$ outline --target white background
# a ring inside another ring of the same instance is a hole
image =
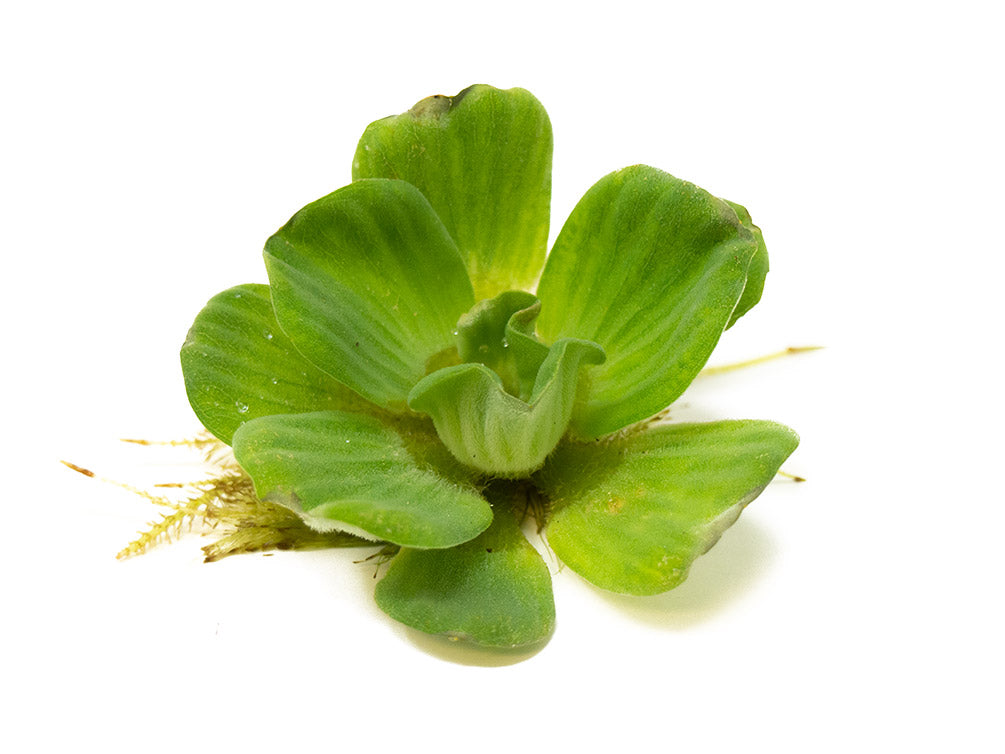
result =
[[[3,244],[3,507],[0,748],[10,751],[102,750],[428,750],[905,751],[1002,751],[1002,511],[1001,284],[1003,279],[1002,26],[990,2],[696,3],[442,3],[143,3],[85,2],[39,2],[0,12],[0,216]],[[156,512],[138,497],[60,467],[64,458],[126,483],[151,484],[195,472],[183,451],[120,446],[118,437],[180,438],[199,428],[185,400],[177,352],[194,315],[210,296],[233,284],[266,280],[259,250],[298,207],[349,182],[354,145],[366,124],[434,93],[452,94],[474,82],[530,88],[549,109],[555,132],[553,236],[579,196],[602,174],[641,161],[747,205],[768,240],[772,267],[762,304],[725,336],[713,364],[807,343],[828,349],[697,384],[681,401],[680,418],[769,418],[792,425],[804,440],[785,467],[810,481],[774,483],[674,592],[647,600],[601,594],[552,561],[559,625],[550,643],[534,656],[488,656],[424,638],[384,617],[372,602],[373,570],[352,551],[242,556],[202,566],[197,536],[121,563],[112,557]]]

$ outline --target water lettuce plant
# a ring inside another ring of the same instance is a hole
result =
[[[395,555],[376,587],[376,601],[389,616],[418,629],[500,648],[535,644],[551,635],[555,618],[550,571],[519,525],[528,510],[534,512],[552,550],[565,565],[600,588],[645,596],[670,590],[770,481],[799,442],[792,430],[770,421],[738,421],[683,425],[651,420],[678,398],[703,367],[722,334],[758,302],[768,268],[767,249],[747,210],[655,168],[637,165],[604,176],[581,198],[548,254],[552,135],[548,114],[528,91],[475,85],[452,97],[430,96],[403,114],[374,122],[366,129],[355,152],[351,183],[304,207],[264,244],[269,285],[243,284],[216,295],[197,316],[180,354],[192,409],[210,432],[229,445],[260,500],[294,511],[312,530],[346,532],[355,543],[385,543]]]

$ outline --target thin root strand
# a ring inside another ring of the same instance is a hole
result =
[[[741,369],[766,363],[783,357],[820,350],[824,347],[822,346],[801,346],[797,347],[789,347],[780,351],[751,359],[715,367],[707,367],[700,372],[699,376],[711,376],[736,371]]]
[[[806,482],[807,480],[806,478],[799,476],[780,470],[777,473],[777,475],[784,477],[792,481],[797,483]]]

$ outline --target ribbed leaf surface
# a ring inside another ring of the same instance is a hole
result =
[[[608,357],[604,365],[592,371],[590,393],[572,418],[572,430],[587,439],[602,436],[657,413],[678,397],[702,368],[727,325],[744,289],[749,263],[757,247],[752,233],[741,225],[734,211],[725,203],[695,186],[651,167],[635,166],[610,174],[593,186],[573,210],[550,255],[537,292],[543,306],[536,327],[544,340],[576,337],[600,344]]]
[[[363,134],[354,157],[353,178],[398,178],[412,183],[424,193],[456,241],[468,267],[478,299],[489,298],[507,289],[530,289],[539,274],[545,257],[548,236],[551,184],[552,130],[545,108],[528,92],[521,89],[501,90],[477,84],[452,97],[439,95],[422,100],[406,113],[373,122]]]
[[[299,353],[276,322],[267,285],[248,284],[229,289],[211,299],[197,317],[181,350],[181,362],[189,400],[202,425],[228,445],[235,430],[250,419],[276,414],[300,413],[327,409],[365,411],[375,408],[357,394],[319,370]]]
[[[453,331],[458,318],[474,304],[472,289],[456,246],[421,193],[403,181],[377,180],[357,181],[305,207],[267,242],[265,257],[278,321],[300,351],[318,367],[378,405],[402,411],[409,389],[428,372],[429,365],[442,351],[453,349]]]
[[[511,478],[528,475],[539,467],[564,434],[572,413],[582,367],[603,362],[604,353],[595,343],[564,338],[553,346],[541,366],[529,400],[525,401],[506,392],[500,376],[482,364],[465,364],[442,369],[423,379],[410,393],[409,406],[430,416],[442,441],[460,462],[489,474]]]
[[[551,500],[554,512],[547,528],[548,543],[565,564],[595,585],[612,591],[634,594],[656,594],[673,588],[685,579],[692,561],[710,548],[739,515],[742,509],[762,491],[798,444],[797,435],[785,426],[763,421],[728,421],[705,424],[665,425],[607,442],[563,445],[556,450],[536,479]]]
[[[452,483],[416,461],[397,434],[373,417],[331,411],[315,413],[264,417],[245,424],[234,435],[234,455],[253,480],[259,498],[286,506],[300,514],[308,525],[320,531],[343,530],[360,536],[416,548],[446,548],[471,539],[488,527],[492,519],[492,509],[473,487]]]
[[[542,558],[523,536],[510,511],[503,508],[496,515],[493,525],[479,537],[458,547],[444,550],[402,550],[391,563],[387,573],[377,586],[375,595],[378,605],[394,619],[425,632],[464,639],[486,646],[504,648],[523,646],[540,642],[549,637],[554,629],[555,612],[550,573]]]

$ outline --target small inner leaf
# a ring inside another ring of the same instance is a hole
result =
[[[533,336],[534,324],[542,303],[532,294],[521,291],[510,291],[477,304],[459,320],[456,335],[458,353],[463,362],[484,364],[499,375],[507,392],[525,400],[529,399],[538,373],[550,350]]]
[[[478,536],[492,521],[492,509],[472,486],[451,482],[417,462],[400,436],[374,417],[331,411],[292,415],[269,416],[251,421],[239,428],[233,437],[235,458],[254,480],[256,494],[265,501],[281,504],[299,513],[308,525],[320,531],[343,530],[356,535],[415,548],[447,548]]]
[[[538,372],[528,402],[507,393],[500,376],[482,364],[465,364],[440,370],[428,376],[418,383],[409,395],[409,406],[414,410],[427,413],[431,417],[441,440],[461,463],[492,475],[511,478],[524,476],[539,468],[565,432],[571,417],[582,367],[602,363],[604,359],[603,350],[593,342],[564,338],[553,345]]]

